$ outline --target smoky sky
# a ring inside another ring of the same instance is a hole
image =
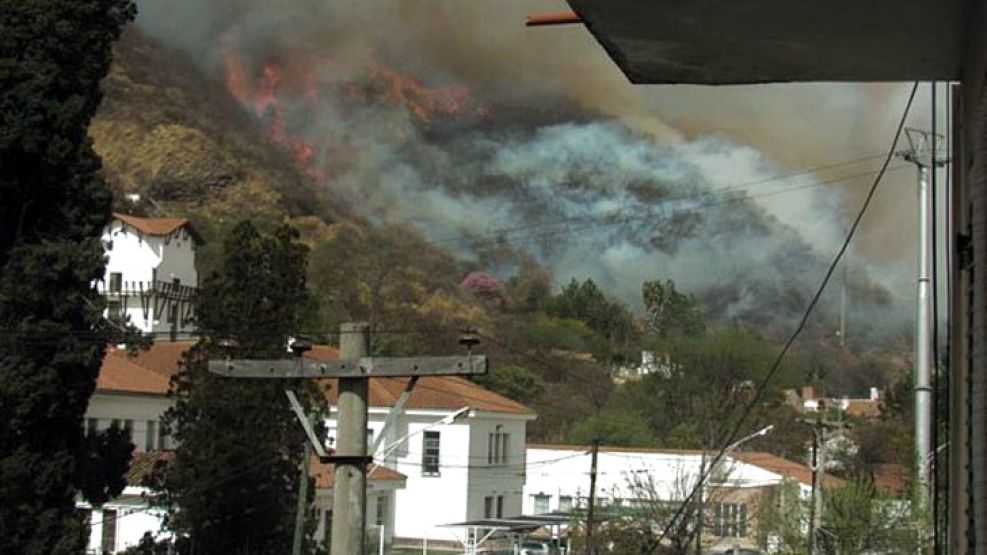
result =
[[[579,27],[528,29],[522,25],[525,14],[567,8],[562,2],[505,0],[367,1],[141,0],[138,24],[147,34],[190,55],[209,77],[224,78],[223,48],[235,48],[253,75],[264,62],[286,67],[323,61],[315,73],[321,95],[315,102],[283,85],[278,99],[289,134],[317,147],[315,158],[327,171],[316,179],[328,195],[344,199],[372,221],[414,223],[431,240],[467,258],[497,242],[530,252],[553,269],[557,279],[592,278],[633,306],[639,306],[641,281],[666,276],[704,299],[721,319],[788,322],[801,310],[831,260],[878,167],[904,103],[907,84],[807,84],[733,87],[631,86],[586,30]],[[858,323],[899,330],[910,298],[914,259],[914,171],[895,161],[852,250],[849,275],[866,294],[854,306]],[[404,103],[376,90],[389,76],[371,68],[386,68],[440,93],[421,101],[431,116],[424,118]],[[469,94],[453,115],[427,103],[461,88]],[[926,108],[909,122],[919,127],[928,121]],[[812,174],[800,169],[826,166]]]

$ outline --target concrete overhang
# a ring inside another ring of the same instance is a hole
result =
[[[568,0],[569,4],[633,84],[739,84],[800,81],[880,81],[955,80],[960,79],[969,20],[974,0]]]

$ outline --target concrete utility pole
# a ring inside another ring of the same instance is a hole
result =
[[[597,465],[600,440],[595,438],[592,443],[591,454],[590,485],[587,519],[587,529],[586,534],[587,546],[587,550],[590,555],[596,555],[594,532],[595,506],[595,497],[597,473]]]
[[[292,555],[301,555],[304,535],[304,525],[307,512],[307,502],[310,462],[312,447],[310,442],[306,441],[304,446],[302,463],[299,478],[298,498],[296,506],[295,524],[292,548]],[[312,423],[313,418],[310,415],[308,423]]]
[[[818,415],[815,419],[801,418],[797,422],[811,426],[813,435],[812,452],[812,483],[810,513],[810,526],[808,540],[808,555],[815,555],[819,549],[817,543],[823,515],[823,492],[825,469],[825,445],[830,438],[849,426],[846,422],[828,420]],[[820,412],[824,410],[824,405],[819,405]]]
[[[909,150],[897,153],[900,157],[916,165],[918,169],[918,265],[914,383],[915,431],[915,455],[918,493],[924,505],[928,498],[928,488],[930,483],[929,458],[932,448],[931,442],[933,401],[932,397],[931,376],[934,363],[932,348],[932,311],[933,297],[936,293],[932,288],[931,261],[933,227],[937,218],[930,210],[935,192],[931,189],[929,181],[930,167],[932,171],[946,162],[936,158],[930,147],[934,140],[931,132],[907,128],[906,135],[909,145]]]
[[[338,418],[333,490],[334,517],[332,523],[331,554],[364,554],[366,510],[366,473],[367,423],[367,378],[339,378]],[[365,357],[369,349],[369,325],[361,323],[355,324],[350,323],[341,325],[340,346],[340,358],[344,360],[357,360]]]
[[[209,360],[209,371],[226,377],[246,379],[308,379],[339,378],[338,413],[338,433],[336,453],[329,456],[293,390],[285,390],[291,406],[308,437],[311,447],[322,462],[334,462],[334,495],[331,554],[336,555],[360,554],[364,552],[365,534],[367,465],[373,460],[367,453],[367,388],[369,377],[411,377],[485,374],[487,370],[487,359],[484,355],[389,358],[367,357],[370,327],[364,323],[348,323],[341,326],[340,360],[331,362],[306,359],[301,355],[312,347],[308,342],[298,341],[292,344],[292,350],[299,356],[295,359],[269,360]],[[459,343],[470,349],[479,342],[472,336],[464,336]],[[233,347],[236,341],[225,341],[226,345]]]

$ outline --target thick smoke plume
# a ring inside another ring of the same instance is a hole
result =
[[[159,39],[194,56],[206,72],[225,82],[230,92],[333,198],[340,198],[374,221],[415,223],[436,243],[482,261],[484,251],[506,246],[532,253],[562,278],[591,278],[637,307],[642,280],[668,277],[703,299],[714,317],[787,330],[821,279],[877,166],[891,111],[874,110],[894,87],[800,87],[784,97],[777,88],[740,89],[735,97],[702,89],[649,89],[630,86],[585,31],[529,30],[521,24],[524,13],[561,7],[553,3],[435,1],[426,3],[352,2],[142,1],[139,25]],[[853,260],[851,325],[878,335],[902,330],[902,265],[864,265],[862,256]],[[858,124],[833,136],[826,109],[844,112]],[[838,292],[832,287],[823,306],[820,327],[832,326]],[[898,211],[902,204],[896,196],[878,207],[879,214]],[[799,173],[791,168],[830,165],[817,173]],[[897,242],[880,250],[909,252]],[[778,134],[787,126],[799,142]]]

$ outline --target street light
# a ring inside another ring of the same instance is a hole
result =
[[[704,449],[702,456],[700,470],[699,505],[697,515],[696,550],[696,554],[700,555],[702,551],[702,533],[704,524],[705,498],[706,485],[705,476],[706,453]],[[734,450],[743,444],[753,439],[764,436],[771,432],[774,428],[773,423],[730,444],[723,450],[718,462],[715,464],[722,464],[722,460]],[[708,473],[711,477],[716,469],[714,464]]]
[[[452,413],[432,423],[413,432],[409,433],[388,445],[380,448],[373,454],[373,458],[383,461],[395,450],[414,436],[422,433],[436,427],[452,424],[464,417],[472,416],[473,408],[468,407],[463,407]],[[369,476],[380,466],[374,466],[367,475]],[[380,453],[379,458],[376,453]]]

